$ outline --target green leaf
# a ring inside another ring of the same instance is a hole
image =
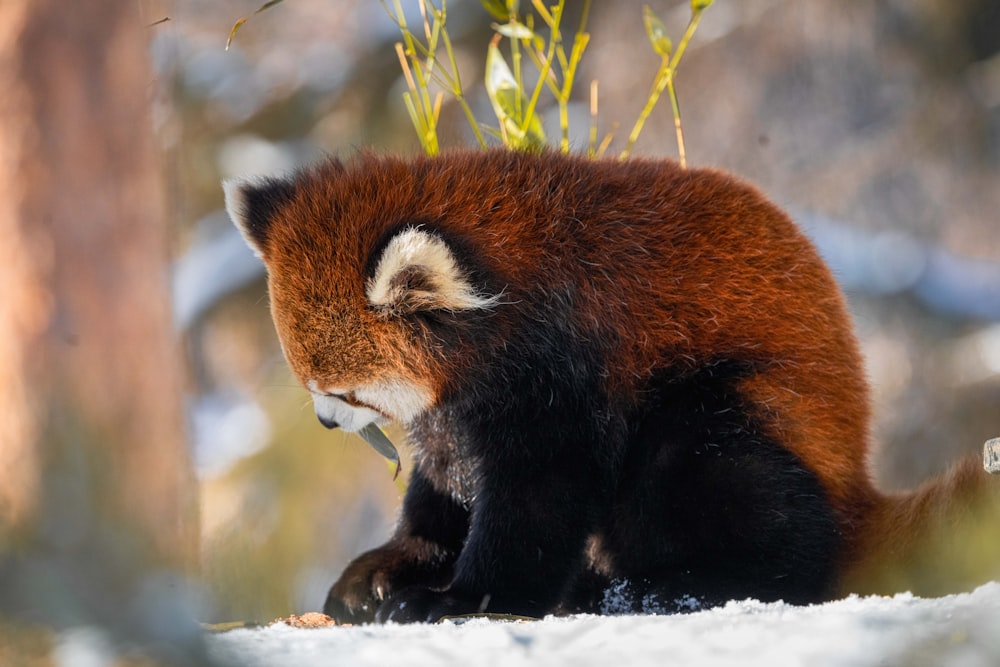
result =
[[[693,13],[699,12],[705,10],[713,4],[714,0],[691,0],[691,9]]]
[[[381,455],[394,464],[396,468],[394,478],[397,476],[401,468],[400,459],[397,449],[379,427],[374,422],[361,429],[358,433],[361,437]]]
[[[672,43],[666,33],[665,27],[662,22],[648,5],[643,6],[643,19],[650,42],[655,52],[659,55],[665,58],[669,57],[672,49]]]
[[[422,147],[428,155],[433,156],[437,154],[436,130],[432,125],[428,124],[427,120],[415,103],[413,96],[409,90],[403,93],[404,104],[410,117]]]
[[[492,28],[498,33],[509,39],[531,39],[537,37],[533,31],[523,24],[513,21],[503,24],[492,24]]]
[[[486,60],[485,87],[495,113],[501,125],[507,145],[512,148],[527,150],[538,150],[545,146],[546,141],[540,118],[534,112],[526,122],[518,116],[518,109],[527,109],[529,102],[518,88],[515,78],[495,41],[490,43]]]
[[[492,17],[499,21],[508,21],[510,17],[505,0],[480,0],[481,4]]]

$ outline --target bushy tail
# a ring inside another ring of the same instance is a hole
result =
[[[841,582],[841,593],[882,594],[910,591],[917,595],[932,596],[968,590],[986,581],[1000,579],[1000,475],[989,475],[983,469],[981,458],[970,458],[955,465],[948,473],[925,484],[912,493],[876,497],[848,548],[846,573]]]

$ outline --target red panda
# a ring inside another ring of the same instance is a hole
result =
[[[941,507],[986,484],[972,465],[915,495],[886,497],[873,488],[865,463],[869,440],[869,391],[844,297],[811,244],[787,216],[753,187],[721,171],[682,168],[666,160],[593,160],[550,152],[530,155],[496,148],[405,159],[364,153],[345,163],[334,158],[288,177],[226,182],[227,211],[267,268],[273,320],[289,366],[312,395],[317,416],[326,427],[353,431],[394,420],[406,426],[415,461],[395,533],[387,543],[354,559],[329,592],[324,611],[342,622],[431,621],[450,615],[485,612],[538,616],[553,612],[681,611],[743,598],[806,604],[832,598],[870,564],[898,554]]]

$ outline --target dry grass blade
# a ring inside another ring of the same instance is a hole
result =
[[[242,17],[235,22],[228,36],[225,48],[228,51],[234,39],[236,34],[249,19],[250,18],[277,5],[285,1],[283,0],[269,0],[247,17]]]

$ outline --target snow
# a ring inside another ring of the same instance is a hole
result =
[[[224,664],[271,667],[354,666],[458,667],[542,665],[552,667],[696,665],[700,667],[747,665],[774,667],[805,665],[809,667],[899,665],[954,667],[997,667],[1000,663],[1000,583],[993,582],[967,593],[926,600],[905,593],[894,597],[854,597],[819,605],[800,607],[749,600],[730,603],[724,607],[679,616],[597,616],[551,617],[535,622],[505,622],[478,618],[460,623],[342,627],[299,629],[280,624],[254,629],[237,629],[208,637],[211,655]]]

